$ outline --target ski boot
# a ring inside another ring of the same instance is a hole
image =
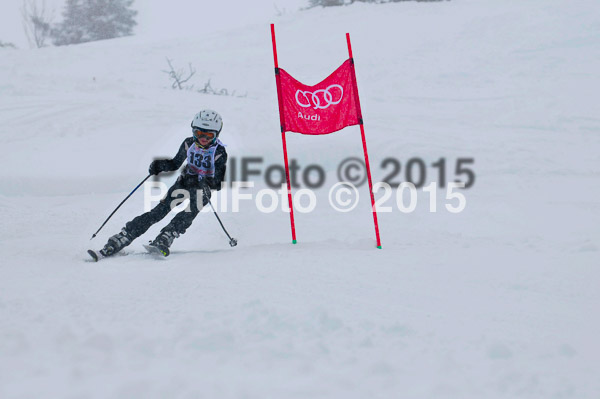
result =
[[[99,259],[111,256],[122,250],[122,249],[130,244],[134,239],[127,230],[123,228],[120,233],[116,234],[109,238],[108,242],[102,249],[98,251],[88,250],[88,254],[91,256],[94,261],[98,261]]]
[[[151,253],[159,254],[165,257],[169,256],[170,253],[169,248],[175,238],[179,237],[179,233],[174,231],[164,231],[159,234],[156,238],[147,245],[143,246]]]

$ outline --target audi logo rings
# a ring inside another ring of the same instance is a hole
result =
[[[344,90],[342,86],[337,84],[333,84],[324,89],[320,89],[313,92],[307,91],[297,90],[295,96],[297,104],[302,107],[307,108],[312,106],[316,109],[325,109],[332,105],[340,103],[343,97]],[[339,90],[339,98],[335,101],[333,101],[334,97],[330,90],[333,88]],[[322,92],[322,96],[318,95]]]

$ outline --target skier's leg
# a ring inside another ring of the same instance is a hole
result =
[[[168,202],[165,197],[152,209],[150,211],[138,216],[126,223],[125,228],[129,233],[133,240],[146,232],[151,226],[164,218],[170,211],[170,199]]]
[[[145,233],[151,226],[164,218],[172,209],[171,207],[174,200],[183,200],[183,197],[174,192],[177,190],[185,189],[181,178],[179,178],[169,189],[167,193],[153,209],[137,217],[126,223],[125,228],[131,235],[134,239]]]
[[[152,243],[152,244],[158,247],[163,251],[171,246],[173,240],[186,232],[199,212],[199,209],[197,205],[197,192],[194,190],[190,190],[190,204],[187,209],[177,214],[168,225],[163,228],[160,233]],[[209,200],[203,197],[203,206],[207,204]],[[202,191],[200,191],[200,195],[202,195]],[[210,196],[210,191],[208,195]]]
[[[151,210],[137,217],[126,223],[125,227],[118,233],[109,238],[108,242],[100,252],[104,256],[110,256],[120,251],[138,237],[147,231],[152,225],[161,220],[171,211],[171,202],[175,199],[172,195],[175,190],[183,188],[179,178],[176,183],[172,186],[160,202]]]

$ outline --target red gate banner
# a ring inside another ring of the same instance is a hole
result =
[[[347,126],[358,125],[362,119],[357,104],[357,96],[352,59],[348,59],[328,77],[314,86],[308,86],[295,79],[283,69],[279,68],[281,91],[282,124],[283,131],[288,131],[313,135],[328,134],[339,130]]]
[[[335,132],[347,126],[356,125],[360,126],[366,171],[368,179],[377,248],[382,249],[381,245],[367,149],[366,141],[354,66],[354,62],[349,33],[346,34],[349,57],[342,65],[323,81],[313,86],[303,84],[295,79],[283,69],[279,68],[276,45],[274,24],[271,24],[271,31],[275,72],[281,129],[292,237],[292,243],[296,244],[296,238],[294,216],[286,140],[285,135],[287,131],[313,135],[320,135]]]

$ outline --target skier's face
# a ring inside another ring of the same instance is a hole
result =
[[[207,131],[203,131],[198,129],[194,129],[193,131],[196,141],[202,146],[206,146],[210,144],[213,140],[215,137],[215,133],[213,132]]]
[[[211,140],[204,136],[203,136],[198,139],[199,143],[203,146],[205,146],[209,144]]]

